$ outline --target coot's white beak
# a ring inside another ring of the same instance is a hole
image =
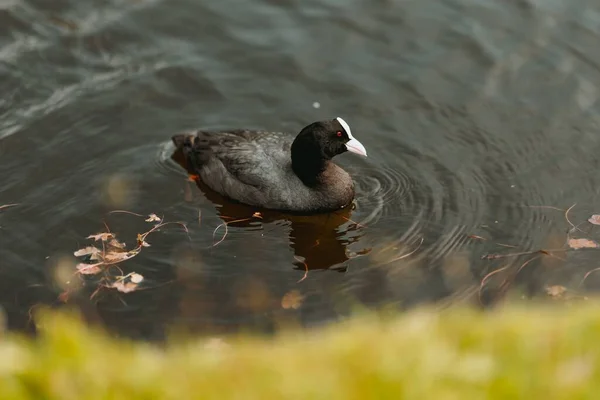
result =
[[[359,141],[354,138],[351,139],[351,140],[346,143],[346,148],[347,146],[348,151],[361,155],[366,157],[367,155],[366,149],[364,147]]]
[[[335,118],[345,130],[350,140],[345,144],[348,151],[367,157],[367,153],[365,147],[356,139],[352,136],[351,131],[349,125],[340,117]]]

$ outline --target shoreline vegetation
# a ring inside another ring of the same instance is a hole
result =
[[[36,339],[5,332],[0,342],[0,399],[186,399],[190,398],[215,399],[368,399],[581,399],[595,398],[600,388],[600,347],[594,345],[600,333],[600,302],[590,300],[582,303],[556,302],[551,306],[529,302],[514,303],[487,311],[454,307],[441,311],[424,308],[414,309],[403,314],[369,313],[354,316],[343,322],[315,329],[282,331],[271,338],[243,335],[220,338],[171,338],[165,346],[161,346],[115,338],[105,332],[85,325],[77,314],[39,309],[34,316],[39,335]]]

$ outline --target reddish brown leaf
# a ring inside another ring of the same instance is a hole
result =
[[[150,244],[149,244],[144,240],[145,236],[141,234],[138,234],[137,237],[137,241],[139,246],[148,247],[150,247]]]
[[[109,246],[116,250],[125,250],[126,246],[125,243],[119,242],[116,238],[112,238],[108,244],[108,246]]]
[[[81,263],[76,266],[76,267],[80,274],[96,274],[102,271],[99,267],[102,263],[91,264]]]
[[[102,233],[101,233],[90,235],[86,238],[89,239],[93,239],[97,241],[99,240],[106,241],[109,239],[114,238],[114,234],[108,232],[104,232]]]
[[[113,288],[123,293],[129,293],[134,291],[137,290],[138,285],[137,283],[129,282],[124,282],[124,280],[120,280],[110,284],[109,288]]]
[[[596,242],[595,241],[583,238],[579,238],[581,239],[569,239],[568,242],[569,247],[573,249],[593,248],[597,248],[600,247],[600,245]]]
[[[562,297],[567,291],[567,290],[564,286],[558,285],[552,285],[554,286],[550,286],[546,287],[546,294],[551,297],[556,298]]]
[[[285,294],[281,300],[281,304],[282,308],[287,309],[296,309],[300,308],[304,300],[304,296],[297,290],[292,290]]]
[[[93,246],[89,246],[78,250],[74,252],[74,256],[76,257],[80,257],[88,255],[96,255],[102,252],[101,251],[101,250]]]
[[[109,252],[104,255],[104,262],[111,263],[116,263],[125,261],[133,257],[139,253],[137,252],[132,251],[128,252],[123,252],[119,251],[117,252]]]
[[[70,297],[70,293],[68,290],[59,294],[58,299],[60,301],[64,303],[67,303]]]

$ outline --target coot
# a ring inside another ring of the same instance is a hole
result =
[[[331,120],[317,121],[303,128],[295,138],[278,132],[244,130],[214,131],[197,131],[173,136],[172,140],[177,148],[181,150],[189,165],[206,185],[220,194],[243,203],[262,208],[305,213],[333,211],[349,205],[354,197],[354,184],[349,174],[333,162],[332,158],[347,151],[366,156],[366,151],[363,145],[353,137],[349,125],[340,117]]]

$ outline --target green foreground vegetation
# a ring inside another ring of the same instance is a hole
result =
[[[573,304],[512,306],[485,313],[467,309],[450,309],[442,311],[415,310],[395,317],[364,315],[318,330],[284,332],[271,339],[247,336],[229,337],[219,341],[212,339],[175,340],[164,349],[148,344],[114,339],[97,330],[91,330],[71,314],[44,312],[36,319],[40,334],[37,340],[6,333],[0,340],[0,398],[5,399],[269,399],[484,399],[567,399],[598,398],[600,391],[600,304]]]

